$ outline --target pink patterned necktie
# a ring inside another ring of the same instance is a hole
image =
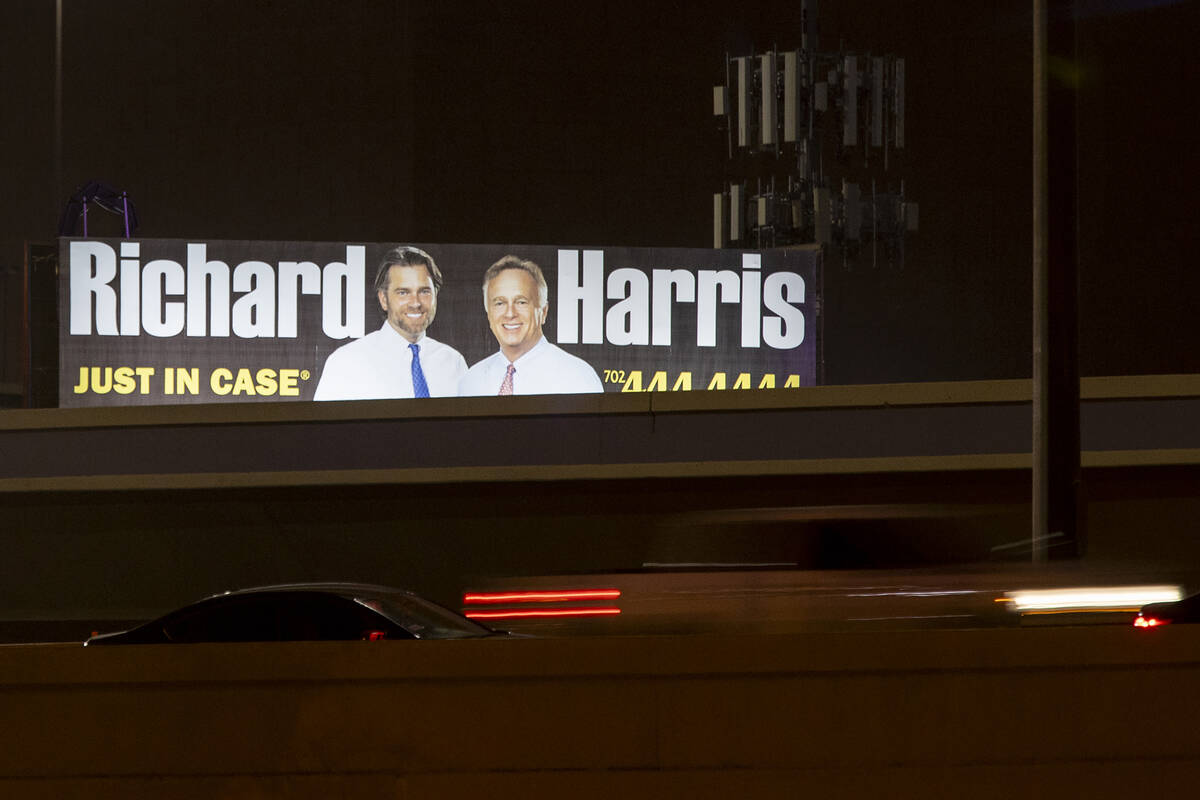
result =
[[[499,390],[498,395],[513,395],[513,378],[515,371],[515,367],[510,363],[507,368],[506,374]]]

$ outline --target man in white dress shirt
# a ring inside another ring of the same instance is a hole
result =
[[[377,272],[375,287],[380,306],[386,317],[380,329],[338,348],[327,358],[314,396],[314,400],[375,399],[455,396],[459,382],[467,371],[466,362],[458,351],[425,335],[436,314],[438,292],[443,282],[441,273],[431,256],[416,247],[397,247],[385,253]]]
[[[548,289],[543,273],[536,263],[509,255],[492,265],[485,274],[483,284],[485,307],[491,329],[499,344],[499,351],[471,367],[459,385],[459,394],[465,396],[550,394],[603,392],[603,384],[594,369],[586,362],[568,353],[546,340],[542,332],[548,309]]]

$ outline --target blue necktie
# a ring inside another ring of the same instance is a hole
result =
[[[412,382],[415,398],[426,398],[430,397],[429,389],[419,359],[419,345],[413,343],[408,345],[412,353],[412,363],[411,368]]]

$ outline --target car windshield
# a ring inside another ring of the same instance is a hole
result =
[[[465,638],[487,636],[495,633],[491,629],[473,622],[438,605],[409,594],[396,593],[369,597],[356,597],[356,601],[383,614],[417,638]]]

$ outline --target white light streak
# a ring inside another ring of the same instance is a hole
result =
[[[1006,592],[1004,596],[1013,602],[1017,611],[1024,613],[1041,611],[1094,610],[1137,608],[1150,603],[1178,601],[1182,596],[1180,586],[1159,585],[1155,586],[1095,587],[1044,590],[1026,590]]]

